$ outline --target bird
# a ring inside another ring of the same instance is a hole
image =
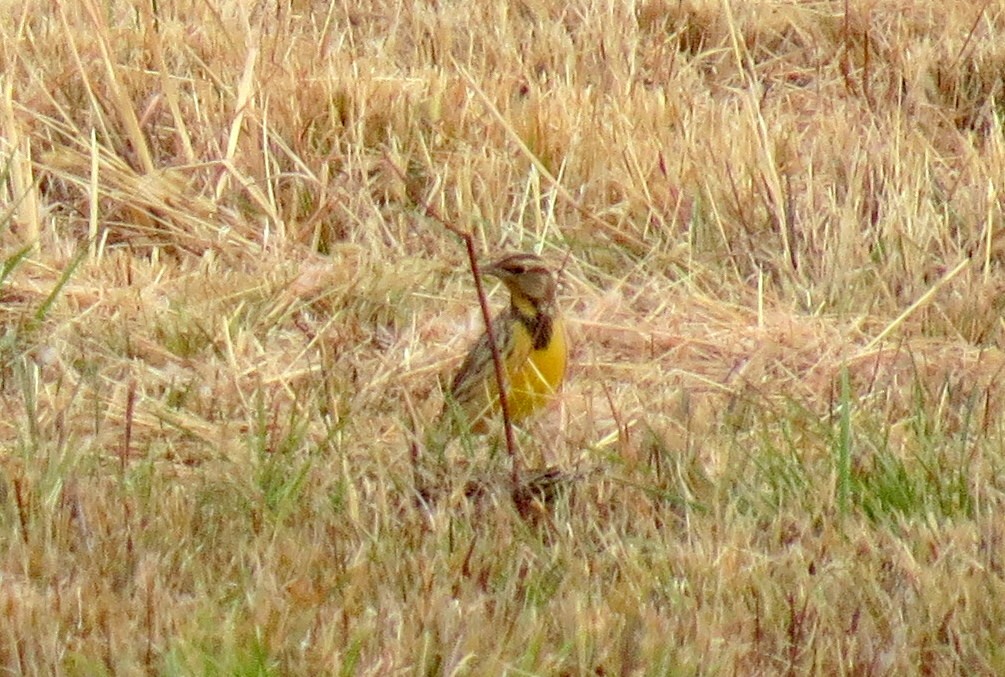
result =
[[[565,380],[568,363],[569,343],[564,322],[557,303],[557,281],[554,272],[540,256],[532,253],[510,253],[482,269],[482,274],[497,277],[510,292],[510,305],[491,320],[492,333],[503,365],[509,417],[514,424],[525,420],[553,400]],[[484,434],[500,411],[498,385],[487,330],[473,343],[450,385],[437,425],[440,439],[458,434]]]

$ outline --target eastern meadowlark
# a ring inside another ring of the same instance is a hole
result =
[[[556,303],[557,282],[552,271],[539,256],[527,253],[509,254],[483,269],[482,273],[499,278],[510,292],[510,306],[492,319],[492,331],[504,367],[508,412],[513,423],[523,420],[552,400],[565,378],[568,354],[568,343],[564,324]],[[485,433],[491,418],[499,412],[498,388],[487,331],[472,346],[453,380],[442,411],[438,428],[442,431]]]

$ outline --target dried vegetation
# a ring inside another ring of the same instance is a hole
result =
[[[965,674],[1005,673],[1005,428],[1002,423],[1005,260],[1005,9],[993,2],[753,2],[683,0],[478,3],[25,1],[0,3],[0,450],[0,666],[14,674]],[[514,504],[488,477],[506,477],[507,460],[492,437],[450,450],[449,480],[431,507],[419,500],[409,448],[412,430],[440,406],[439,376],[449,372],[480,324],[460,244],[423,211],[427,205],[476,237],[484,253],[533,248],[564,267],[562,297],[575,333],[575,370],[560,403],[518,436],[525,466],[561,468],[564,482]]]

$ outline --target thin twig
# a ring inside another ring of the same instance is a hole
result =
[[[491,312],[482,282],[474,238],[471,232],[462,230],[442,217],[432,205],[430,200],[425,199],[409,190],[409,198],[422,208],[424,214],[438,222],[448,231],[461,238],[465,245],[471,273],[474,280],[477,295],[486,330],[487,338],[492,357],[499,400],[499,404],[502,414],[506,447],[511,463],[511,480],[514,490],[519,484],[520,470],[507,393],[504,366],[492,324]],[[389,158],[384,158],[403,182],[408,190],[409,183],[403,171]]]
[[[125,421],[122,446],[120,452],[120,471],[124,474],[131,454],[132,432],[136,399],[136,379],[131,379],[128,386],[125,413],[124,417]]]
[[[519,484],[519,467],[515,441],[512,424],[510,417],[508,398],[505,386],[505,376],[502,358],[500,354],[491,319],[491,314],[481,277],[473,238],[471,234],[462,232],[441,221],[443,225],[456,234],[463,238],[467,251],[470,269],[474,278],[478,298],[486,328],[487,337],[492,356],[499,398],[499,402],[502,413],[507,451],[511,459],[511,479],[514,488]]]

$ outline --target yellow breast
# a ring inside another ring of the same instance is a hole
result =
[[[510,387],[507,393],[510,413],[512,421],[520,421],[550,402],[561,387],[566,371],[568,356],[568,343],[564,324],[560,316],[556,316],[553,321],[551,341],[544,348],[536,350],[532,349],[532,337],[522,323],[516,322],[513,355],[528,356],[519,364],[507,365],[510,383]]]

